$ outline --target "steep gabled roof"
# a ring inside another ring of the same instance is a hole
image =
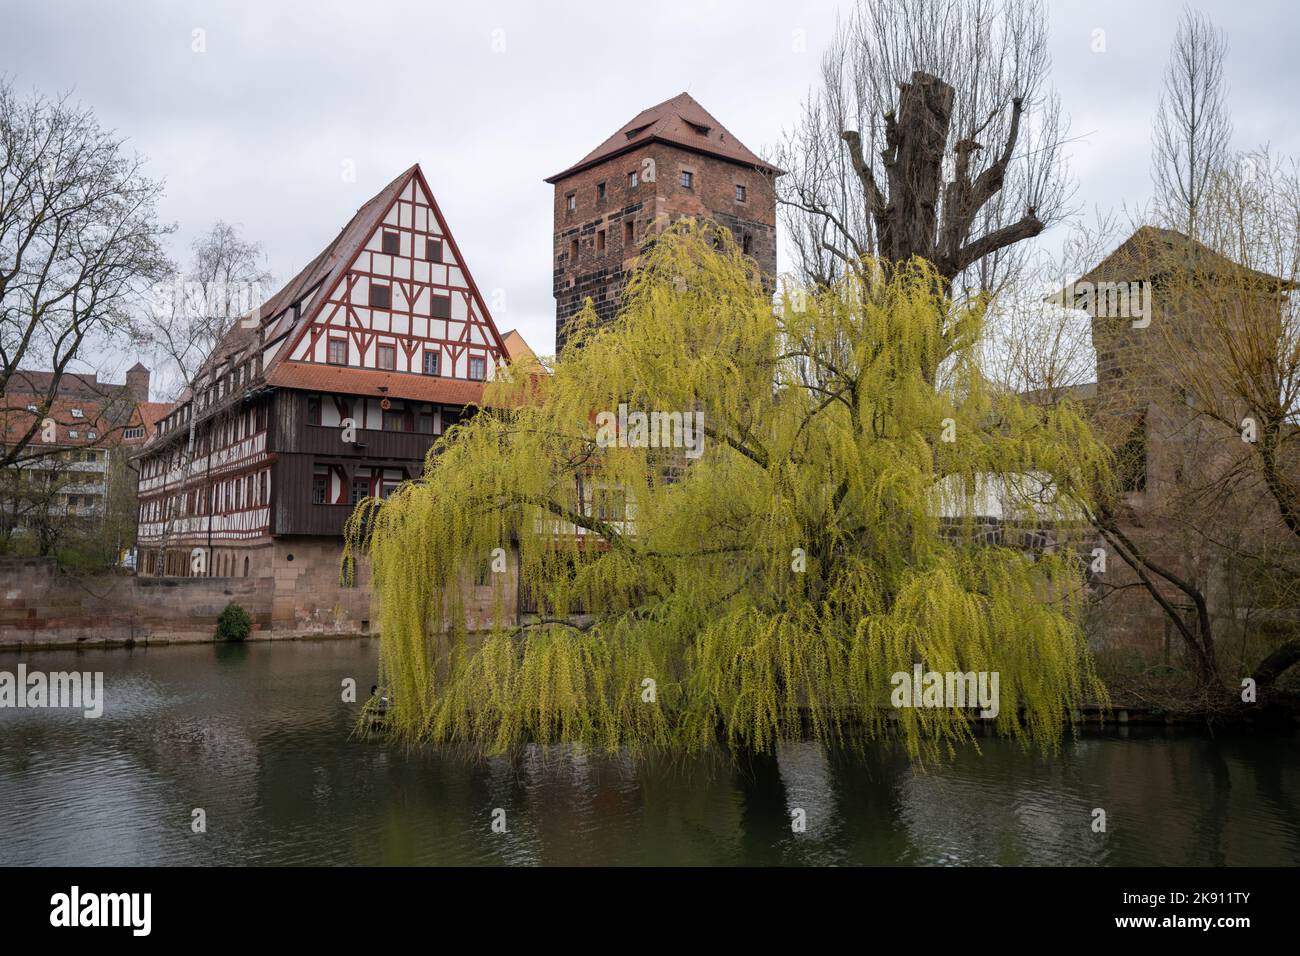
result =
[[[242,317],[225,334],[200,368],[195,378],[200,379],[227,359],[239,360],[250,355],[263,344],[272,342],[289,331],[293,323],[293,312],[278,315],[318,286],[332,287],[347,269],[359,249],[377,227],[418,166],[408,168],[362,206],[323,251],[255,311],[257,322],[245,324]],[[187,387],[179,398],[181,402],[188,400],[192,391]],[[283,348],[276,358],[284,354]],[[274,358],[270,365],[278,364]]]
[[[784,171],[766,163],[748,149],[687,93],[683,93],[641,112],[577,163],[544,180],[552,184],[573,174],[653,141],[661,142],[782,175]]]
[[[426,197],[485,323],[496,337],[495,346],[506,356],[510,352],[500,334],[418,163],[401,173],[361,207],[320,254],[253,313],[257,322],[238,321],[223,337],[194,378],[201,379],[227,359],[237,364],[278,339],[287,339],[262,369],[262,378],[267,384],[296,388],[315,388],[367,393],[383,384],[393,389],[394,398],[411,391],[428,392],[427,401],[476,402],[482,398],[483,382],[448,382],[435,386],[407,373],[396,377],[372,376],[358,367],[326,368],[288,359],[297,340],[307,333],[329,290],[337,285],[413,179]],[[315,291],[311,306],[295,317],[290,307]],[[192,389],[187,386],[177,403],[182,404],[192,398]]]

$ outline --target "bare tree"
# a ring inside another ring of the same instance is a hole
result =
[[[142,345],[155,347],[165,365],[168,384],[163,387],[173,395],[190,383],[221,340],[239,318],[252,312],[261,302],[272,277],[265,267],[262,244],[243,238],[235,226],[219,220],[192,244],[192,259],[188,270],[157,286]]]
[[[1226,36],[1202,13],[1185,7],[1172,48],[1154,124],[1153,139],[1153,174],[1157,207],[1165,223],[1195,239],[1199,238],[1200,210],[1212,178],[1226,160],[1233,128],[1226,110],[1222,65],[1227,52]]]
[[[147,284],[167,271],[160,240],[170,230],[156,221],[156,203],[162,187],[142,173],[143,159],[125,152],[122,139],[98,126],[92,112],[62,97],[52,100],[39,95],[20,99],[9,82],[0,78],[0,396],[9,395],[11,378],[24,366],[52,370],[35,415],[26,415],[27,426],[7,435],[0,451],[0,468],[21,459],[54,402],[62,376],[94,346],[130,329],[137,302]],[[0,398],[0,413],[22,412],[31,399],[25,394],[17,410]]]
[[[802,117],[774,157],[788,172],[778,180],[778,200],[802,276],[819,284],[832,281],[869,255],[898,263],[917,256],[930,260],[945,277],[967,288],[998,290],[1019,265],[1016,243],[1035,236],[1063,214],[1069,191],[1062,153],[1064,124],[1056,97],[1045,85],[1049,67],[1045,5],[1039,0],[864,0],[838,29],[823,59],[821,85],[805,103]]]
[[[1096,211],[1092,221],[1074,220],[1057,255],[1041,249],[1033,256],[1025,255],[1015,285],[1005,289],[993,302],[982,345],[982,367],[989,379],[1009,392],[1028,393],[1036,402],[1053,403],[1077,394],[1078,389],[1097,381],[1089,318],[1062,294],[1078,275],[1082,275],[1116,246],[1122,221],[1115,215]]]

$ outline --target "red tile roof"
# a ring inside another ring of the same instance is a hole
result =
[[[639,148],[652,141],[659,141],[781,175],[785,172],[762,160],[748,149],[686,92],[641,112],[578,162],[544,181],[553,184],[575,173],[625,152]]]
[[[366,395],[462,405],[482,403],[485,382],[360,368],[353,366],[335,366],[285,360],[267,374],[268,385],[343,394]]]

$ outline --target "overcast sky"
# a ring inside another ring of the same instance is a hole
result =
[[[541,181],[582,156],[642,109],[686,90],[754,151],[764,154],[796,116],[844,0],[654,0],[650,2],[489,0],[472,2],[84,2],[0,0],[0,66],[20,87],[49,93],[70,90],[149,159],[150,170],[167,183],[163,217],[179,225],[171,252],[185,261],[192,239],[220,218],[262,244],[275,279],[285,282],[322,249],[363,202],[409,164],[420,162],[483,294],[503,291],[505,306],[493,308],[501,332],[517,327],[540,353],[554,351],[554,308],[551,293],[552,188]],[[1075,138],[1068,148],[1079,206],[1115,209],[1150,199],[1150,125],[1181,2],[1154,0],[1051,0],[1053,78]],[[1281,0],[1206,0],[1197,5],[1229,33],[1230,52],[1225,69],[1238,149],[1268,142],[1285,155],[1300,155],[1300,134],[1291,118],[1300,85],[1294,3]],[[116,376],[135,359],[124,355],[104,370]],[[1105,30],[1105,53],[1092,52],[1097,29]]]

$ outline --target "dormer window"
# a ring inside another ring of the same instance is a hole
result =
[[[400,255],[400,235],[396,232],[384,231],[382,235],[382,252],[389,255]]]
[[[688,120],[685,120],[688,126],[697,134],[703,136],[707,136],[710,131],[711,127]]]

